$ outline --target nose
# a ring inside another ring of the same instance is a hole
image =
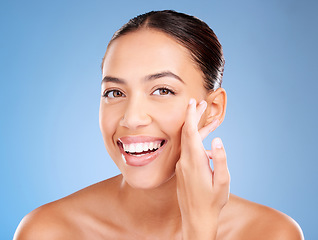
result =
[[[143,126],[146,126],[150,124],[152,120],[147,109],[146,103],[145,100],[139,99],[132,99],[129,101],[127,101],[126,109],[122,118],[120,121],[120,126],[122,126],[130,129],[135,130]]]

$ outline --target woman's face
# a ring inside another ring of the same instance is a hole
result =
[[[175,165],[180,156],[180,145],[181,129],[184,122],[187,106],[190,98],[194,98],[199,102],[206,98],[207,92],[203,85],[202,73],[191,59],[189,51],[166,34],[153,30],[140,30],[120,37],[112,42],[107,50],[103,66],[103,79],[101,88],[100,115],[100,127],[107,151],[122,173],[126,182],[134,187],[147,189],[157,187],[171,178],[174,174]],[[154,151],[153,147],[159,149]]]

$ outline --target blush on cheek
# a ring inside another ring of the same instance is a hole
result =
[[[178,104],[174,105],[171,105],[168,107],[159,111],[157,111],[160,115],[158,117],[165,128],[165,130],[171,134],[176,134],[180,135],[181,130],[182,126],[183,125],[185,120],[186,106],[183,104]]]

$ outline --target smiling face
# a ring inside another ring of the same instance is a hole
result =
[[[179,158],[180,152],[180,145],[181,129],[184,122],[187,106],[190,98],[194,98],[199,102],[207,97],[207,91],[203,85],[202,73],[191,59],[189,51],[166,34],[155,30],[143,29],[122,36],[112,42],[107,50],[103,65],[103,78],[101,90],[102,94],[100,104],[100,127],[107,151],[122,173],[125,181],[135,188],[156,188],[169,179],[174,175],[175,165]]]

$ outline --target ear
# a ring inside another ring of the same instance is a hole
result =
[[[205,100],[206,100],[207,104],[207,108],[205,112],[205,121],[204,126],[205,126],[212,122],[213,120],[218,119],[219,121],[219,126],[223,121],[225,116],[227,101],[227,96],[225,90],[222,88],[218,88],[217,90],[209,92]]]

